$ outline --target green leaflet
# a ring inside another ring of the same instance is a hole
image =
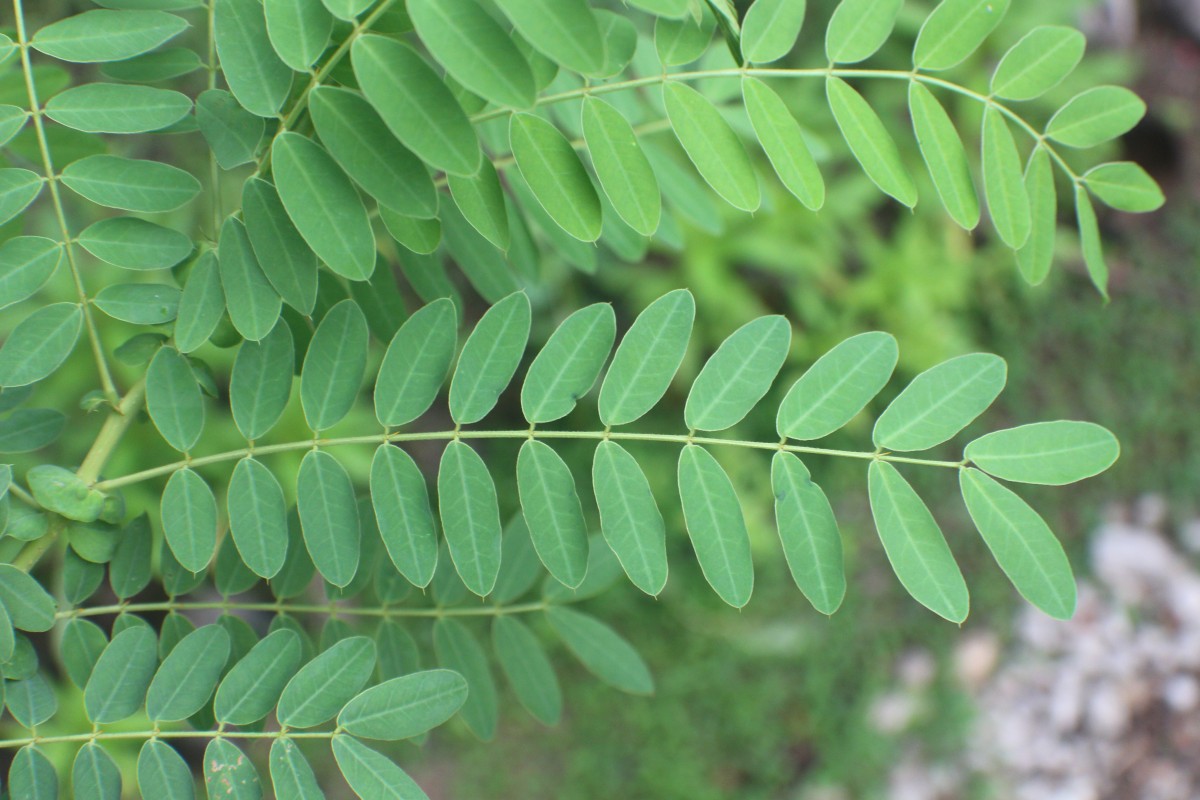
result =
[[[263,795],[261,783],[254,763],[235,745],[225,738],[212,738],[205,749],[203,760],[206,791],[210,798],[222,797],[226,800],[261,800]]]
[[[805,141],[801,128],[780,96],[758,78],[743,77],[742,86],[744,103],[752,125],[759,142],[784,186],[809,209],[818,210],[824,205],[825,187],[820,170]]]
[[[991,92],[1000,98],[1019,101],[1037,98],[1057,85],[1073,71],[1083,57],[1087,40],[1081,32],[1065,26],[1040,26],[1033,29],[1007,51],[996,67],[991,79]]]
[[[520,288],[520,283],[510,268],[504,254],[476,230],[462,215],[456,205],[448,204],[441,208],[441,221],[445,250],[464,273],[473,288],[489,303],[496,303]]]
[[[123,528],[112,560],[109,565],[109,582],[114,594],[122,600],[130,598],[145,589],[151,580],[152,566],[153,537],[148,516],[141,514],[128,522]]]
[[[200,70],[203,66],[196,52],[185,47],[170,47],[161,50],[149,52],[127,60],[107,63],[100,68],[101,74],[109,78],[126,82],[143,83],[166,81],[181,77]]]
[[[928,88],[914,80],[909,83],[909,108],[917,141],[931,178],[946,210],[954,221],[966,230],[973,230],[980,220],[980,207],[964,146],[953,121],[940,103]]]
[[[1115,209],[1128,212],[1141,213],[1157,210],[1165,201],[1162,191],[1157,184],[1140,165],[1130,162],[1117,162],[1099,165],[1087,171],[1083,177],[1084,185],[1103,202]]]
[[[84,702],[88,720],[98,724],[118,722],[134,714],[141,706],[158,664],[155,632],[147,625],[135,625],[115,634],[95,664],[84,692]]]
[[[630,5],[652,14],[677,18],[682,17],[689,12],[690,6],[688,0],[631,0]]]
[[[573,146],[555,126],[543,119],[529,114],[514,114],[510,122],[509,133],[513,156],[523,177],[539,203],[556,224],[573,237],[585,242],[595,241],[600,235],[602,222],[600,202],[590,178]]]
[[[29,800],[56,800],[59,795],[58,778],[53,764],[34,744],[20,748],[15,756],[9,772],[8,788],[11,796],[25,798]]]
[[[306,72],[318,59],[329,43],[334,24],[332,16],[320,0],[264,0],[265,24],[271,44],[281,60],[292,69],[298,72]]]
[[[708,47],[711,42],[716,23],[715,17],[710,13],[702,13],[698,18],[690,16],[680,20],[675,20],[661,17],[655,20],[654,31],[654,44],[660,60],[664,66],[676,66],[690,63],[699,58]]]
[[[501,529],[495,485],[484,461],[471,447],[460,441],[452,441],[447,446],[441,459],[437,481],[440,516],[445,537],[456,569],[469,589],[481,597],[488,595],[494,586],[500,562],[501,544]]]
[[[894,466],[884,461],[872,461],[869,468],[869,492],[871,509],[879,536],[895,573],[909,594],[920,603],[949,621],[960,623],[966,619],[969,609],[968,591],[960,571],[936,521],[925,504]]]
[[[16,643],[15,633],[9,614],[0,602],[0,663],[7,663],[13,659]],[[66,661],[66,648],[64,643],[63,650],[64,661]],[[68,602],[73,602],[69,597]],[[64,585],[66,583],[64,574]]]
[[[229,724],[248,725],[261,719],[274,709],[283,689],[299,668],[301,661],[301,640],[295,632],[281,628],[271,633],[256,644],[226,675],[218,688],[214,702],[214,712],[217,720]]]
[[[137,85],[91,83],[73,87],[54,96],[45,104],[44,113],[53,120],[67,127],[90,133],[132,134],[158,130],[176,123],[192,110],[192,101],[180,92]]]
[[[497,4],[522,36],[535,48],[554,61],[573,71],[590,75],[604,72],[606,65],[606,47],[597,15],[585,0],[499,0]]]
[[[336,273],[351,280],[366,280],[375,269],[375,241],[365,207],[350,180],[330,155],[310,139],[290,131],[277,136],[272,147],[272,165],[279,197],[300,234],[315,253]]]
[[[1098,220],[1085,187],[1077,184],[1074,193],[1077,226],[1080,234],[1081,247],[1089,277],[1103,297],[1107,300],[1108,268],[1104,256]],[[0,350],[0,361],[3,357],[3,350]]]
[[[412,584],[424,588],[432,580],[438,557],[438,540],[424,476],[410,455],[399,448],[385,444],[377,448],[371,467],[370,484],[371,498],[379,532],[392,563]]]
[[[806,0],[756,0],[743,18],[740,43],[743,55],[749,63],[768,63],[782,58],[792,49],[799,35],[806,13]]]
[[[697,179],[694,170],[683,167],[676,158],[669,155],[662,149],[649,142],[644,151],[653,166],[665,202],[685,219],[708,233],[717,234],[722,232],[724,224],[711,193],[705,190],[702,182]],[[659,236],[673,235],[677,247],[681,245],[681,233],[669,214],[660,225]]]
[[[397,620],[383,620],[376,629],[375,637],[379,655],[379,676],[384,680],[408,674],[420,668],[420,653],[412,635]]]
[[[270,776],[277,797],[295,798],[295,800],[324,800],[324,795],[310,764],[296,744],[289,737],[282,737],[275,740],[271,746],[269,761]]]
[[[984,111],[982,141],[982,157],[985,194],[993,223],[1005,244],[1017,250],[1026,243],[1030,234],[1032,221],[1028,194],[1025,189],[1020,156],[1007,122],[994,106],[988,106]]]
[[[890,379],[898,359],[898,347],[894,337],[884,332],[867,332],[846,339],[820,357],[793,385],[780,405],[777,417],[777,429],[780,436],[804,441],[822,438],[842,428],[862,410],[879,392]]]
[[[196,445],[203,431],[205,416],[205,409],[200,387],[186,357],[172,347],[162,347],[155,355],[146,373],[146,408],[155,426],[171,446],[182,452],[188,452]]]
[[[316,568],[327,581],[339,587],[348,586],[359,568],[361,539],[360,520],[352,482],[345,469],[335,457],[323,451],[314,450],[307,453],[301,463],[297,483],[297,504],[305,543]]]
[[[303,728],[316,726],[333,718],[366,684],[375,668],[376,652],[374,642],[366,636],[353,636],[341,640],[303,666],[288,682],[279,700],[277,714],[281,723],[290,727]]]
[[[687,399],[684,411],[685,422],[690,430],[719,431],[736,425],[754,408],[771,387],[790,349],[791,327],[783,316],[773,315],[758,318],[738,329],[725,340],[707,361],[695,380]]]
[[[172,321],[177,314],[181,291],[174,286],[163,284],[148,284],[121,283],[108,285],[93,298],[94,305],[110,317],[138,325],[159,325]]]
[[[461,708],[467,696],[467,684],[464,678],[456,672],[441,669],[418,672],[389,680],[365,690],[348,702],[337,717],[338,727],[355,736],[372,739],[393,741],[415,737],[444,723]]]
[[[26,728],[34,728],[43,724],[53,717],[58,709],[58,704],[54,691],[40,672],[36,672],[36,658],[29,649],[29,665],[27,671],[28,677],[18,677],[14,674],[12,664],[8,665],[10,679],[6,682],[5,699],[7,708],[17,723]]]
[[[1065,485],[1099,474],[1115,462],[1121,450],[1115,436],[1105,428],[1089,422],[1067,421],[1051,421],[1024,425],[987,434],[968,444],[963,456],[982,470],[996,477],[1006,480],[1049,485]]]
[[[273,117],[280,111],[290,91],[293,73],[284,62],[279,59],[271,45],[262,4],[259,0],[213,0],[213,35],[223,74],[231,92],[248,111],[260,117]]]
[[[913,60],[914,68],[935,71],[948,69],[962,62],[976,50],[1001,21],[1009,6],[1009,0],[943,0],[923,23],[914,48]]]
[[[583,582],[588,563],[588,536],[581,503],[570,468],[554,450],[544,443],[531,439],[521,446],[517,462],[517,479],[521,506],[535,549],[550,573],[567,587],[576,588]]]
[[[339,19],[347,21],[352,21],[371,4],[371,0],[322,0],[323,3],[332,14]]]
[[[223,626],[212,624],[201,627],[185,636],[163,661],[149,687],[146,700],[147,715],[155,722],[184,720],[200,710],[210,698],[220,679],[230,652],[230,637]]]
[[[745,607],[753,590],[754,576],[749,537],[742,509],[734,487],[725,471],[707,449],[694,445],[687,445],[681,450],[678,469],[678,485],[687,529],[705,578],[723,600],[736,608]]]
[[[612,348],[615,337],[615,313],[608,303],[595,303],[572,313],[555,330],[530,366],[522,386],[521,403],[525,418],[532,423],[545,423],[563,418],[575,408],[577,401],[591,389]]]
[[[1076,585],[1070,565],[1062,546],[1043,519],[1015,493],[978,470],[965,469],[960,472],[961,491],[971,517],[998,563],[1023,597],[1049,615],[1058,619],[1069,619],[1076,608]]]
[[[525,595],[544,574],[544,570],[533,547],[523,515],[517,513],[509,520],[503,532],[501,556],[501,565],[494,590],[490,597],[496,603],[507,604]]]
[[[66,426],[66,416],[60,412],[50,409],[18,409],[0,420],[0,453],[19,453],[36,451],[50,444],[60,436]]]
[[[872,440],[880,447],[895,451],[912,451],[929,449],[951,438],[987,409],[1003,389],[1007,378],[1007,365],[1003,359],[992,354],[974,353],[947,360],[918,375],[892,402],[875,423]]]
[[[200,184],[192,175],[173,166],[155,161],[137,160],[108,155],[93,155],[68,164],[60,176],[65,185],[84,198],[106,207],[145,213],[173,211],[192,200],[200,191]]]
[[[317,258],[292,223],[273,185],[255,177],[244,184],[242,198],[244,223],[260,267],[268,280],[285,302],[304,315],[310,315],[315,305],[317,292]]]
[[[1057,229],[1057,199],[1052,165],[1047,150],[1038,146],[1030,157],[1024,176],[1025,191],[1028,195],[1031,215],[1031,233],[1026,243],[1017,253],[1017,260],[1022,275],[1029,284],[1038,285],[1044,281],[1052,265]]]
[[[282,489],[270,470],[251,456],[238,461],[230,479],[227,501],[230,531],[242,560],[255,575],[269,579],[282,569],[288,548],[287,511]]]
[[[0,106],[0,146],[8,144],[23,128],[30,116],[25,110],[17,106],[4,104]]]
[[[376,339],[382,341],[390,341],[408,316],[405,299],[400,292],[396,277],[390,265],[384,265],[373,274],[367,281],[349,283],[350,296],[360,307],[367,321],[370,334]]]
[[[12,626],[20,630],[39,632],[50,630],[54,624],[56,603],[38,581],[23,571],[9,564],[0,564],[0,601],[10,618]]]
[[[430,52],[463,87],[500,106],[528,108],[534,104],[536,92],[533,75],[528,63],[509,35],[476,0],[408,0],[407,9],[417,33]]]
[[[657,230],[661,215],[661,199],[657,180],[631,126],[622,113],[608,103],[596,97],[588,97],[583,101],[582,124],[588,151],[599,182],[618,215],[633,229],[645,236],[651,235]]]
[[[62,259],[63,251],[60,243],[47,238],[31,236],[20,236],[9,239],[0,245],[0,309],[27,299],[39,290],[54,273]]]
[[[1115,138],[1131,130],[1144,116],[1146,109],[1145,103],[1130,90],[1116,86],[1100,86],[1085,91],[1077,95],[1055,113],[1046,126],[1045,133],[1051,140],[1070,147],[1081,148],[1093,147]]]
[[[298,513],[294,507],[287,514],[288,528],[288,543],[287,554],[283,566],[270,583],[271,592],[277,597],[283,599],[299,596],[309,587],[315,574],[315,568],[305,546]]]
[[[511,238],[505,198],[496,169],[490,161],[484,160],[477,175],[468,178],[454,175],[448,175],[448,183],[454,202],[470,225],[497,248],[507,251],[511,242]]]
[[[83,315],[79,306],[73,303],[57,303],[41,307],[25,318],[11,331],[0,349],[0,386],[8,388],[28,385],[41,380],[56,371],[74,348],[82,327]]]
[[[362,35],[353,43],[351,54],[354,72],[365,95],[397,138],[421,159],[433,167],[457,175],[470,176],[478,171],[483,155],[473,127],[462,108],[441,79],[413,49],[398,41],[375,35]]]
[[[831,616],[841,605],[846,589],[841,536],[833,511],[823,491],[812,481],[809,471],[800,459],[791,453],[777,452],[772,461],[771,477],[779,535],[790,571],[797,586],[819,612]]]
[[[494,736],[497,722],[498,710],[497,690],[488,663],[485,651],[470,630],[456,620],[441,617],[434,623],[433,634],[434,644],[438,662],[446,668],[459,673],[468,683],[468,696],[460,711],[463,720],[471,731],[481,740],[488,741]]]
[[[105,498],[103,494],[90,488],[86,482],[69,469],[49,464],[38,464],[28,471],[26,478],[30,491],[42,508],[74,520],[85,522],[95,521],[105,510]],[[108,562],[106,557],[101,562]]]
[[[685,354],[690,337],[695,313],[695,300],[687,289],[677,289],[652,302],[637,318],[626,333],[617,349],[601,388],[599,399],[599,416],[606,426],[624,425],[637,420],[657,404],[667,390]]]
[[[282,415],[290,398],[294,367],[294,348],[292,335],[286,322],[280,319],[268,334],[259,341],[246,340],[240,345],[231,373],[229,388],[229,402],[233,417],[238,429],[247,440],[259,439],[272,429]]]
[[[41,191],[44,182],[42,178],[35,173],[24,169],[6,168],[0,170],[0,224],[5,224],[14,218],[34,201]],[[66,181],[66,170],[61,177]]]
[[[418,418],[427,411],[437,396],[448,374],[457,346],[456,315],[453,303],[446,299],[439,299],[419,309],[408,318],[392,338],[379,370],[374,395],[376,415],[382,425],[389,426],[404,425]]]
[[[309,107],[317,132],[330,155],[353,180],[381,204],[402,214],[422,218],[432,217],[437,213],[438,201],[433,182],[425,165],[397,141],[373,107],[359,94],[343,89],[319,86],[310,93]]]
[[[254,160],[265,130],[265,120],[245,110],[229,92],[214,89],[203,92],[196,100],[196,123],[222,169],[231,169]]]
[[[82,247],[97,258],[120,267],[137,270],[153,270],[169,268],[184,260],[192,252],[193,246],[189,236],[174,230],[140,219],[128,217],[114,217],[96,222],[80,233],[77,240]]]
[[[155,48],[183,32],[189,26],[185,20],[175,15],[153,10],[135,11],[93,10],[62,19],[39,30],[33,37],[30,43],[33,48],[45,54],[64,61],[79,63],[122,61],[139,55]]]
[[[834,11],[827,28],[825,39],[825,50],[830,63],[851,64],[865,60],[878,51],[891,34],[903,4],[903,0],[843,0]]]
[[[89,620],[78,618],[68,620],[64,629],[61,648],[63,661],[69,678],[80,690],[84,687],[97,660],[108,642],[107,636],[99,626]]]
[[[90,742],[83,745],[78,751],[72,765],[72,796],[78,800],[120,800],[122,792],[120,769],[112,758],[100,745]]]
[[[828,101],[838,126],[852,153],[870,179],[884,192],[910,208],[917,203],[917,189],[905,167],[894,140],[878,116],[865,99],[845,81],[831,76],[826,83]]]
[[[203,478],[190,469],[184,468],[173,473],[167,483],[162,496],[161,515],[165,540],[179,563],[188,571],[197,573],[203,571],[211,560],[216,547],[218,518],[216,502],[211,490]]]
[[[500,395],[510,382],[519,364],[527,343],[531,322],[531,310],[528,297],[522,292],[515,292],[494,305],[483,315],[464,345],[449,391],[449,407],[451,416],[456,424],[463,425],[478,422],[493,409]]]
[[[654,690],[653,679],[644,661],[633,647],[608,626],[595,618],[563,607],[551,606],[545,612],[546,619],[561,639],[586,668],[603,681],[623,691],[635,694],[652,694]]]
[[[492,643],[500,666],[521,705],[539,721],[548,726],[557,725],[561,718],[562,708],[561,689],[553,668],[539,640],[526,625],[510,616],[497,616],[492,625]]]
[[[194,800],[194,788],[192,775],[186,761],[167,743],[158,739],[150,739],[145,742],[140,750],[137,762],[137,782],[139,791],[143,797],[155,797],[167,800]]]
[[[761,202],[757,175],[740,139],[713,104],[697,91],[681,83],[666,83],[662,89],[668,117],[672,128],[688,156],[707,183],[724,199],[738,209],[751,212],[757,209]]]
[[[359,307],[352,300],[344,300],[329,310],[322,320],[308,347],[302,367],[300,394],[306,420],[314,431],[326,430],[342,420],[350,410],[357,398],[366,368],[369,335],[366,321]]]
[[[598,443],[594,456],[592,476],[594,493],[599,511],[604,538],[630,579],[639,589],[655,597],[665,588],[668,572],[664,522],[647,479],[635,458],[616,442],[605,440]]]
[[[281,298],[268,281],[256,257],[244,225],[237,218],[229,217],[222,226],[218,252],[219,273],[230,318],[234,326],[243,337],[252,341],[259,341],[271,331],[279,317],[281,309]]]
[[[337,734],[332,741],[333,753],[341,774],[354,792],[361,798],[373,800],[428,800],[424,792],[404,771],[387,757],[349,736]]]

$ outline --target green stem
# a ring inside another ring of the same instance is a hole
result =
[[[58,180],[50,150],[29,55],[29,46],[22,4],[22,0],[13,0],[16,32],[25,85],[46,181],[59,227],[63,246],[79,303],[81,307],[87,334],[99,374],[103,391],[110,404],[117,406],[120,397],[107,362],[77,260],[70,230],[58,186]]]
[[[158,729],[143,731],[123,731],[105,732],[97,731],[85,733],[53,736],[38,736],[0,740],[0,748],[19,748],[30,745],[45,745],[130,740],[173,739],[245,739],[250,740],[288,738],[293,739],[331,739],[339,731],[296,731],[286,730],[257,732],[234,730],[193,730],[163,731]]]
[[[205,466],[243,458],[284,452],[355,445],[377,445],[386,442],[396,443],[420,441],[521,439],[556,439],[634,441],[672,444],[680,446],[690,444],[740,447],[753,449],[883,461],[956,469],[963,467],[965,462],[921,459],[872,451],[850,451],[774,442],[740,440],[684,434],[662,434],[615,431],[562,431],[526,428],[518,430],[452,430],[425,432],[378,434],[329,438],[318,438],[268,445],[248,447],[179,461],[95,483],[93,487],[100,491],[106,491],[170,474],[181,468]]]
[[[481,605],[477,607],[444,608],[440,607],[414,608],[370,607],[343,605],[333,602],[325,604],[306,604],[226,601],[208,602],[169,601],[149,603],[129,603],[71,609],[57,613],[58,620],[128,613],[203,611],[242,612],[265,612],[277,614],[327,614],[331,616],[367,617],[388,619],[395,618],[491,617],[511,614],[532,613],[546,610],[550,604],[542,602],[508,605]]]

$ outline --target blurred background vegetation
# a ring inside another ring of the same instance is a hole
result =
[[[1078,487],[1024,492],[1063,538],[1078,570],[1085,571],[1087,536],[1110,504],[1150,492],[1164,493],[1181,516],[1194,512],[1200,475],[1200,441],[1191,411],[1200,391],[1200,83],[1200,43],[1154,4],[1130,21],[1118,2],[1016,0],[1001,28],[958,74],[965,84],[981,88],[1002,52],[1035,24],[1073,24],[1089,32],[1089,56],[1073,77],[1041,100],[1032,117],[1042,119],[1080,87],[1111,81],[1132,86],[1149,101],[1148,119],[1100,160],[1138,160],[1165,186],[1168,208],[1145,219],[1108,211],[1102,218],[1113,277],[1108,306],[1089,286],[1073,236],[1063,236],[1052,277],[1039,288],[1024,285],[1009,253],[982,233],[964,234],[938,208],[928,182],[914,213],[883,200],[847,156],[822,101],[820,82],[794,81],[780,86],[824,161],[830,196],[820,214],[808,211],[770,179],[765,182],[767,203],[755,216],[739,214],[700,194],[687,218],[683,249],[657,246],[631,264],[600,250],[594,275],[546,262],[547,279],[533,291],[537,345],[569,311],[594,301],[611,301],[624,325],[649,301],[675,286],[689,287],[698,299],[697,335],[674,390],[642,425],[661,432],[682,429],[683,392],[708,354],[732,330],[760,313],[784,313],[796,327],[792,357],[774,396],[740,427],[746,438],[774,437],[773,408],[792,379],[817,356],[848,335],[876,328],[894,333],[902,345],[898,378],[907,379],[939,360],[976,349],[999,353],[1010,363],[1009,387],[994,408],[956,441],[1017,422],[1062,418],[1093,419],[1118,433],[1124,452],[1115,469]],[[775,537],[766,455],[742,450],[717,453],[741,493],[756,551],[757,583],[753,602],[740,613],[721,604],[698,575],[677,509],[665,503],[673,575],[657,601],[623,584],[588,604],[639,648],[657,675],[658,693],[649,699],[618,695],[560,657],[568,709],[559,729],[542,729],[506,697],[496,741],[481,745],[459,726],[440,732],[420,750],[404,744],[395,753],[433,798],[736,798],[793,800],[840,788],[843,797],[884,797],[887,774],[901,751],[916,746],[934,760],[955,760],[971,730],[972,702],[953,674],[953,647],[975,628],[1006,631],[1019,600],[973,532],[953,483],[941,475],[911,474],[942,524],[974,593],[972,616],[961,631],[910,602],[892,576],[870,523],[862,464],[814,460],[811,469],[835,504],[846,542],[850,587],[844,607],[830,620],[815,613],[791,583]],[[896,731],[873,717],[877,698],[896,678],[897,661],[914,647],[933,656],[932,700]],[[64,369],[38,389],[40,404],[72,408],[94,387],[82,347],[76,369]],[[893,39],[872,63],[902,65],[930,3],[909,2]],[[109,465],[113,475],[176,458],[157,437],[127,442]],[[674,451],[649,447],[635,451],[662,498],[674,494]],[[870,85],[871,100],[896,131],[907,126],[903,93],[891,85]],[[821,62],[820,24],[812,23],[791,59],[800,67]],[[26,3],[39,20],[55,19],[87,5],[63,0]],[[870,437],[866,413],[828,445],[859,449]],[[308,436],[296,403],[270,438],[287,441]],[[206,451],[241,446],[232,426],[209,425]],[[68,431],[57,447],[79,453],[94,436],[94,426]],[[51,226],[45,205],[13,223],[34,234]],[[371,451],[338,453],[356,478],[365,478]],[[199,353],[220,375],[232,361],[232,352],[209,346]],[[0,100],[23,89],[10,63],[0,75]],[[809,0],[809,20],[827,20],[834,0]],[[348,430],[373,426],[365,406],[343,424]],[[114,348],[137,331],[108,325],[108,344]],[[954,110],[970,131],[979,109],[965,103]],[[496,415],[521,425],[514,397]],[[488,460],[511,461],[516,452],[496,443]],[[475,318],[483,307],[467,290],[465,315]],[[167,161],[191,159],[184,136]],[[590,448],[580,443],[572,464],[590,462]],[[500,484],[500,496],[515,510],[515,489]],[[135,511],[152,501],[134,492],[127,499]],[[59,161],[70,160],[71,141],[63,141]],[[587,410],[571,424],[594,425]]]

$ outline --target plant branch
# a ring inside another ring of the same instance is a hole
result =
[[[31,745],[45,745],[130,740],[171,739],[245,739],[249,740],[286,738],[295,739],[331,739],[337,734],[338,730],[318,731],[299,731],[285,730],[260,732],[233,730],[189,730],[167,731],[156,729],[143,731],[118,731],[108,732],[96,731],[85,733],[50,736],[35,736],[16,739],[0,739],[0,748],[19,748]]]
[[[526,603],[506,606],[491,604],[474,607],[457,607],[397,608],[386,606],[370,607],[342,605],[332,601],[326,604],[297,604],[281,601],[273,603],[261,602],[240,602],[226,600],[210,602],[169,601],[150,603],[127,603],[104,606],[76,608],[56,613],[59,620],[126,613],[204,611],[216,611],[268,612],[278,614],[327,614],[331,616],[354,616],[386,619],[393,618],[493,617],[511,614],[532,613],[546,610],[551,604],[547,602]]]
[[[453,430],[426,432],[375,434],[348,437],[322,438],[243,448],[179,461],[95,483],[94,488],[100,491],[110,491],[120,487],[171,474],[180,468],[204,466],[254,456],[293,451],[346,446],[428,441],[519,439],[555,439],[635,441],[685,445],[690,444],[724,446],[883,461],[956,469],[961,468],[965,462],[920,459],[875,451],[850,451],[774,442],[740,440],[684,434],[656,434],[605,430],[593,431],[543,430],[534,428],[515,430]]]
[[[44,172],[61,235],[61,240],[82,312],[86,331],[97,366],[103,391],[110,404],[116,406],[120,400],[101,342],[75,253],[73,241],[58,186],[58,180],[50,150],[29,55],[29,46],[25,23],[22,0],[13,0],[17,39],[25,85]]]

